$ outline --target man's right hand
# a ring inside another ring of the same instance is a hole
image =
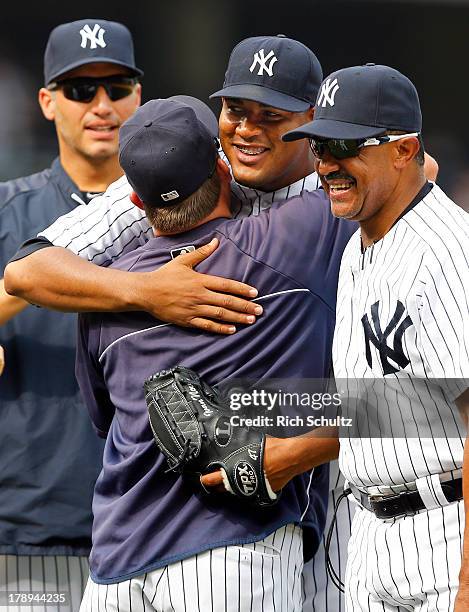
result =
[[[145,301],[140,304],[140,308],[149,312],[162,320],[182,326],[199,328],[205,331],[223,334],[233,334],[237,327],[225,323],[253,324],[262,311],[262,307],[248,300],[257,296],[257,290],[241,282],[195,272],[193,268],[212,254],[218,246],[218,240],[214,239],[209,243],[192,252],[180,255],[154,272],[139,274],[146,288],[139,293]],[[154,276],[155,296],[153,300],[147,289],[151,281],[151,276]],[[243,296],[246,300],[231,294]]]
[[[153,272],[135,273],[97,266],[60,247],[45,247],[8,264],[5,271],[5,291],[34,304],[65,312],[79,312],[146,311],[161,320],[185,327],[192,327],[219,334],[231,334],[236,331],[235,324],[251,324],[262,312],[262,307],[250,300],[257,295],[257,290],[241,282],[195,272],[192,268],[215,252],[219,241],[215,239],[191,253],[184,254]]]

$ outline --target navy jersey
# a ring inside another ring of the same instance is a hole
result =
[[[94,483],[100,470],[103,444],[94,434],[74,376],[76,328],[76,315],[29,307],[0,328],[0,345],[4,346],[6,365],[0,383],[0,554],[29,555],[51,555],[58,554],[87,555],[91,547],[91,502]],[[0,276],[19,244],[61,215],[70,212],[81,200],[80,193],[57,159],[50,168],[34,175],[0,183]]]
[[[333,218],[325,194],[320,189],[277,204],[257,216],[240,220],[216,219],[184,234],[156,238],[116,262],[112,267],[138,272],[150,271],[168,262],[173,254],[187,247],[198,247],[216,236],[221,244],[212,256],[197,267],[199,271],[236,279],[257,286],[264,313],[253,326],[240,327],[233,336],[219,336],[165,324],[146,313],[100,313],[81,315],[77,365],[77,376],[95,427],[106,440],[103,468],[96,485],[93,505],[94,519],[91,576],[98,583],[117,582],[217,546],[257,541],[286,523],[300,523],[304,527],[306,548],[313,552],[317,546],[324,524],[328,490],[328,471],[326,465],[296,478],[286,486],[277,506],[256,512],[228,496],[204,496],[193,493],[174,473],[165,473],[166,461],[156,448],[150,427],[143,391],[143,381],[156,371],[181,364],[195,370],[212,385],[231,378],[320,378],[329,375],[338,273],[342,251],[356,225]]]

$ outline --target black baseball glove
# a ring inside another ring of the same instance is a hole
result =
[[[263,468],[265,434],[252,428],[232,426],[230,420],[231,413],[220,404],[217,391],[204,382],[194,371],[181,366],[164,370],[149,377],[144,383],[145,397],[149,412],[150,423],[158,448],[167,458],[169,468],[196,482],[200,488],[200,475],[221,469],[226,490],[241,498],[262,506],[274,504],[280,495],[273,492],[266,478]]]

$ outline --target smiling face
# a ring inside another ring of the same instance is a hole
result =
[[[294,142],[282,142],[281,137],[284,133],[312,120],[313,108],[303,112],[291,112],[266,106],[260,103],[242,99],[224,98],[219,121],[220,139],[222,147],[230,163],[234,178],[240,184],[266,191],[273,191],[287,186],[311,173],[314,168],[314,159],[307,140],[301,140]]]
[[[130,95],[115,102],[111,101],[103,87],[99,87],[95,96],[90,102],[80,102],[67,99],[60,88],[56,91],[52,92],[43,87],[40,91],[39,99],[44,115],[55,122],[61,155],[69,157],[77,154],[90,160],[103,160],[116,156],[118,152],[118,131],[123,122],[131,116],[140,104],[141,86],[136,84],[133,91]],[[103,77],[115,75],[128,75],[129,71],[123,67],[107,63],[96,63],[81,66],[64,75],[68,78],[77,77]]]
[[[395,167],[396,155],[396,147],[395,142],[383,145],[360,148],[357,156],[344,159],[335,159],[329,152],[325,153],[322,159],[316,161],[316,169],[322,182],[323,187],[331,201],[331,210],[334,216],[357,221],[364,221],[374,216],[387,202],[391,201],[400,177],[399,169]]]

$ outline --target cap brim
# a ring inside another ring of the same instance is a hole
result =
[[[241,84],[226,87],[210,95],[209,98],[221,97],[245,99],[261,103],[271,107],[293,112],[303,112],[314,105],[308,102],[271,89],[263,86],[250,84]]]
[[[218,138],[218,122],[217,118],[211,109],[202,101],[194,97],[186,95],[175,95],[167,99],[180,102],[192,108],[197,118],[207,129],[213,137]]]
[[[359,139],[372,137],[384,134],[387,130],[382,127],[361,125],[344,122],[325,119],[318,119],[297,128],[286,133],[282,136],[282,140],[287,141],[293,141],[298,139],[316,137],[334,139]]]
[[[89,60],[80,60],[72,63],[61,69],[60,72],[50,75],[48,81],[47,85],[53,81],[69,72],[74,69],[88,64],[101,63],[101,62],[121,66],[130,70],[133,76],[143,76],[144,72],[138,68],[123,62],[120,62],[108,57],[90,57]]]

